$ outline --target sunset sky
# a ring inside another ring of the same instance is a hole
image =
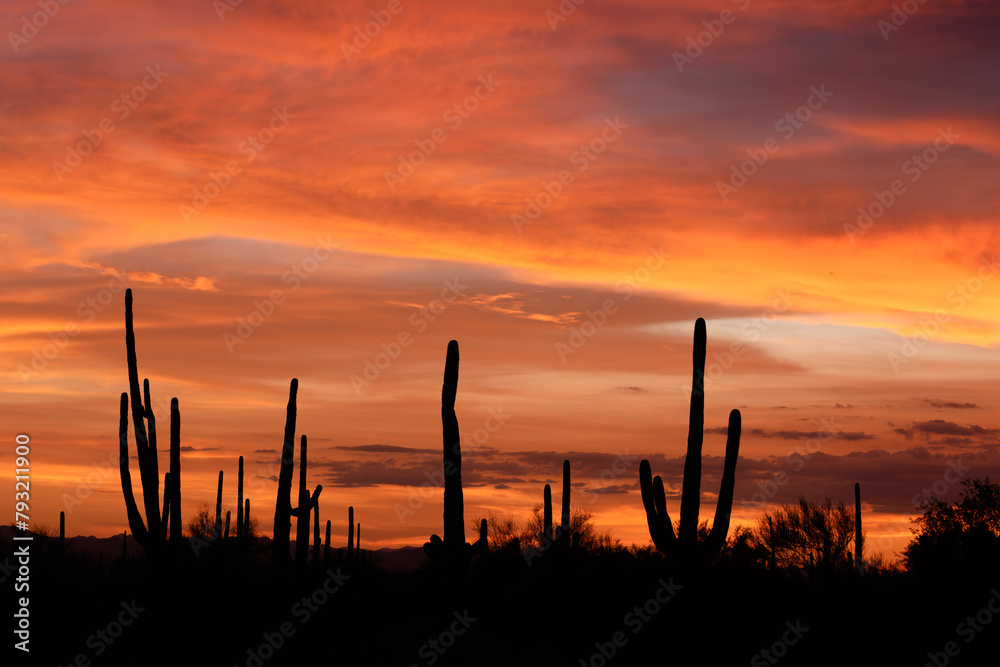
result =
[[[181,409],[183,519],[214,499],[218,470],[225,471],[225,504],[235,510],[237,457],[245,456],[252,511],[270,535],[288,382],[299,379],[298,433],[310,437],[309,485],[323,484],[320,515],[342,531],[352,504],[369,548],[421,544],[442,528],[440,391],[447,342],[455,338],[462,349],[457,412],[462,435],[466,520],[492,511],[524,520],[550,481],[558,503],[562,459],[573,463],[574,500],[625,543],[650,543],[638,489],[638,461],[646,457],[667,485],[670,515],[678,517],[695,319],[708,321],[708,371],[702,517],[714,514],[729,410],[744,415],[733,521],[751,523],[770,502],[853,498],[853,484],[861,482],[869,550],[899,550],[925,488],[957,498],[956,469],[968,477],[1000,476],[1000,289],[997,227],[1000,138],[1000,6],[987,2],[860,2],[687,1],[450,3],[421,0],[322,2],[17,2],[1,5],[0,223],[3,486],[12,490],[15,435],[31,435],[31,521],[54,526],[65,509],[68,534],[109,536],[128,527],[116,459],[119,394],[128,388],[124,340],[124,288],[133,289],[140,378],[148,377],[162,434],[172,396]]]

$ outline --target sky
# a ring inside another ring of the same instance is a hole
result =
[[[559,503],[562,460],[573,464],[573,501],[624,543],[650,543],[638,489],[638,462],[646,457],[667,486],[669,511],[677,519],[685,451],[694,321],[705,317],[708,336],[702,517],[714,515],[729,411],[738,407],[743,421],[733,525],[750,525],[774,503],[852,499],[860,481],[869,549],[891,556],[908,542],[910,520],[931,493],[954,501],[964,478],[999,476],[997,187],[1000,146],[1000,8],[989,2],[684,2],[520,1],[490,7],[418,0],[323,2],[17,2],[0,5],[7,45],[0,47],[0,223],[3,486],[13,487],[15,437],[30,437],[31,522],[55,526],[65,510],[68,534],[110,536],[128,526],[117,465],[119,395],[128,388],[124,343],[124,289],[133,289],[139,375],[150,380],[153,408],[164,433],[173,396],[182,419],[182,517],[214,502],[218,470],[224,471],[224,505],[235,510],[237,458],[244,455],[251,511],[270,534],[289,381],[299,379],[297,433],[309,436],[309,485],[322,484],[321,517],[343,528],[352,505],[369,548],[419,545],[442,528],[440,389],[448,340],[460,342],[461,365],[456,408],[462,436],[466,521],[492,513],[525,520],[549,482]],[[137,462],[130,468],[141,507]]]

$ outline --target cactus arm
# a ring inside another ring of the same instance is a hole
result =
[[[730,523],[735,481],[735,471],[738,459],[741,430],[741,413],[735,409],[730,412],[728,428],[724,470],[721,482],[713,526],[705,544],[705,548],[709,554],[715,554],[724,546],[727,536]]]
[[[657,475],[655,482],[652,478],[650,465],[648,460],[643,459],[640,464],[640,485],[642,500],[646,512],[647,522],[651,537],[657,549],[668,554],[676,544],[676,538],[672,523],[666,509],[665,494],[661,478]]]
[[[128,440],[128,394],[123,392],[121,396],[120,407],[119,441],[120,447],[119,454],[120,474],[130,530],[131,530],[135,539],[141,544],[147,544],[147,530],[137,506],[133,491],[129,467]]]

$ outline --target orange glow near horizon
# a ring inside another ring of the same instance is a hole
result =
[[[548,482],[558,488],[562,459],[573,462],[574,502],[625,543],[650,542],[638,490],[638,461],[647,457],[670,489],[669,510],[677,515],[686,437],[693,323],[706,318],[709,350],[702,518],[714,516],[728,410],[740,408],[744,427],[732,523],[750,525],[770,504],[822,498],[852,502],[854,481],[862,484],[869,541],[891,555],[905,547],[916,498],[959,460],[972,478],[1000,474],[996,383],[1000,336],[996,178],[1000,139],[996,110],[978,85],[995,71],[997,7],[955,2],[927,4],[886,40],[876,24],[892,10],[860,1],[808,7],[780,1],[590,4],[551,24],[559,3],[514,2],[499,9],[407,0],[368,46],[349,48],[376,6],[358,2],[243,3],[220,17],[212,6],[147,6],[117,1],[65,7],[32,37],[0,51],[6,137],[0,141],[0,239],[4,314],[0,343],[5,441],[27,432],[32,438],[33,521],[53,526],[65,510],[69,534],[111,536],[127,527],[117,463],[119,395],[127,386],[123,339],[124,288],[133,289],[140,377],[148,377],[161,434],[167,429],[170,397],[180,401],[184,518],[214,502],[218,470],[224,470],[226,506],[234,510],[237,458],[245,457],[247,493],[262,531],[270,535],[288,382],[300,379],[297,434],[309,435],[309,485],[324,484],[320,510],[339,527],[353,505],[370,547],[418,545],[441,528],[441,377],[447,341],[459,340],[462,356],[457,411],[463,440],[466,520],[492,512],[525,520]],[[676,57],[727,6],[737,18],[688,64]],[[14,31],[30,7],[0,7],[0,23]],[[817,441],[819,449],[797,470],[788,457]],[[4,456],[0,484],[13,486],[12,457]],[[161,493],[168,439],[160,436]],[[131,478],[141,507],[138,465],[132,459]]]

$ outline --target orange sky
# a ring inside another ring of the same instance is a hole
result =
[[[870,542],[891,551],[905,543],[915,498],[960,461],[972,478],[998,474],[998,404],[997,157],[1000,147],[996,85],[998,9],[987,2],[929,2],[891,31],[892,3],[678,2],[583,3],[563,17],[559,3],[516,2],[490,9],[442,2],[245,3],[90,3],[73,1],[43,20],[35,2],[7,3],[0,12],[8,43],[1,53],[0,230],[4,319],[0,329],[5,454],[0,483],[12,487],[14,436],[32,437],[32,519],[54,526],[65,509],[69,534],[111,535],[127,525],[117,468],[118,395],[127,385],[123,337],[124,285],[134,290],[140,375],[148,378],[162,425],[171,396],[181,405],[184,515],[213,500],[218,469],[225,470],[227,505],[235,507],[236,457],[245,455],[252,508],[269,532],[288,381],[299,378],[299,432],[310,436],[310,484],[324,484],[320,512],[342,524],[352,503],[371,547],[419,544],[441,529],[441,492],[427,480],[440,470],[440,386],[447,340],[458,339],[462,358],[457,410],[464,441],[466,519],[492,511],[524,518],[570,457],[576,499],[625,542],[649,542],[638,491],[638,459],[649,458],[679,503],[693,320],[707,318],[709,342],[703,517],[714,512],[728,410],[741,408],[744,428],[733,515],[750,522],[767,502],[851,498],[855,480],[862,483]],[[401,336],[411,342],[365,385],[351,381]],[[507,416],[494,433],[484,430],[492,411]],[[411,501],[419,507],[401,522],[394,507]],[[808,462],[786,456],[819,443]]]

